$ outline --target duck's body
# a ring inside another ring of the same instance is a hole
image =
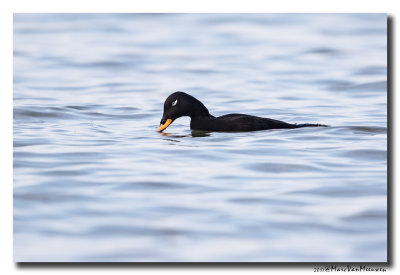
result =
[[[164,104],[164,113],[160,123],[159,132],[163,131],[166,128],[177,118],[184,116],[190,116],[191,120],[190,127],[193,130],[211,131],[232,132],[236,132],[253,131],[273,129],[290,129],[304,127],[311,127],[326,126],[319,124],[292,124],[277,120],[249,115],[243,114],[229,114],[218,117],[215,117],[211,115],[206,107],[197,99],[183,92],[177,92],[170,95],[166,100]]]
[[[296,126],[294,125],[277,120],[242,114],[230,114],[217,117],[202,117],[202,116],[191,118],[190,128],[193,130],[214,131],[233,131],[237,132],[242,131],[252,131],[272,129],[291,128],[296,128]]]

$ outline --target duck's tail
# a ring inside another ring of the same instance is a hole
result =
[[[304,124],[292,124],[296,127],[294,128],[310,127],[329,127],[328,125],[320,124],[314,124],[306,123]]]

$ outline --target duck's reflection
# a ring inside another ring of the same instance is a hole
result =
[[[184,135],[177,135],[177,134],[161,132],[160,134],[163,136],[165,136],[173,138],[177,138],[194,137],[206,137],[211,135],[211,133],[206,131],[192,130],[191,133]]]
[[[211,133],[206,131],[194,130],[191,131],[191,136],[194,137],[206,137],[211,135]]]

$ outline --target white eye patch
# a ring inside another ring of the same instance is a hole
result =
[[[172,102],[172,106],[175,106],[177,103],[177,98],[176,100]]]

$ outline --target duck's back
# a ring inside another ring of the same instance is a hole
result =
[[[194,118],[191,122],[191,129],[197,130],[212,131],[252,131],[272,129],[292,128],[296,128],[295,125],[284,122],[277,120],[249,115],[243,114],[228,114],[218,117]]]

